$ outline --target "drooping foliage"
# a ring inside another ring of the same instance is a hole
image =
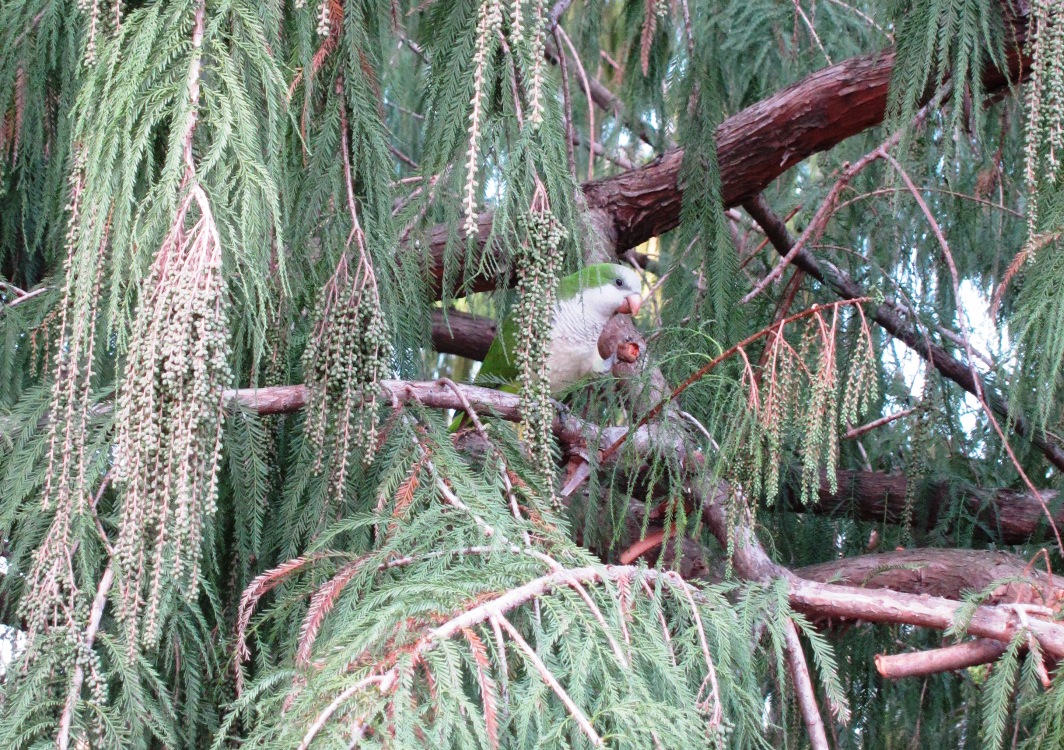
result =
[[[862,552],[873,530],[885,545],[983,547],[997,536],[964,499],[971,486],[1059,488],[1061,471],[1039,446],[1059,444],[1064,351],[1064,203],[1059,152],[1064,145],[1064,12],[1051,0],[1022,9],[995,0],[866,2],[495,0],[147,1],[0,0],[0,544],[9,569],[0,586],[0,619],[29,637],[0,695],[0,746],[81,748],[574,747],[803,747],[810,742],[791,637],[801,636],[828,731],[838,747],[1061,745],[1064,683],[1046,676],[1037,641],[1021,629],[991,667],[886,684],[871,667],[879,651],[941,646],[939,634],[900,625],[843,629],[791,609],[784,581],[740,580],[730,562],[736,543],[704,525],[699,487],[729,487],[728,521],[756,524],[777,562],[793,568]],[[741,181],[743,157],[718,151],[721,122],[813,72],[895,45],[885,121],[781,173],[761,194],[820,270],[791,259],[776,282],[743,299],[779,263],[772,235],[725,201],[724,163]],[[646,280],[637,366],[551,399],[546,361],[559,278],[602,259],[633,264]],[[470,372],[445,346],[467,313],[517,320],[518,427],[472,406],[455,383]],[[797,513],[838,492],[837,470],[905,472],[909,479],[899,524]],[[639,186],[589,208],[581,183],[638,170],[681,146],[676,182],[639,208]],[[973,395],[919,358],[933,346],[980,378]],[[624,244],[639,211],[670,213],[648,244]],[[667,554],[632,553],[656,524]],[[914,329],[906,350],[882,320],[893,316]],[[923,512],[932,485],[951,487],[950,501]],[[442,403],[472,412],[457,436]],[[987,68],[1001,68],[1015,88],[987,87]],[[1014,550],[1031,557],[1040,538]],[[890,427],[858,429],[883,416]]]

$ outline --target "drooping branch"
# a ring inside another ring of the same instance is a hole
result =
[[[723,544],[733,541],[735,571],[743,578],[756,581],[787,580],[791,606],[817,620],[828,619],[916,625],[941,630],[951,628],[962,605],[959,599],[819,582],[802,577],[772,561],[747,523],[733,524],[727,508],[729,489],[723,482],[702,479],[696,471],[689,480],[688,495],[701,506],[707,525]],[[464,401],[481,412],[510,420],[520,419],[519,396],[476,386],[424,381],[385,381],[381,384],[394,403],[416,402],[431,408],[459,409]],[[1007,643],[1023,625],[1018,614],[1007,605],[976,607],[968,629],[970,635]],[[246,407],[268,413],[298,409],[306,399],[304,386],[291,387],[235,391],[230,394]],[[591,435],[600,447],[609,446],[626,427],[598,428],[569,415],[555,419],[554,430],[560,442],[579,445]],[[1026,625],[1046,653],[1064,659],[1064,626],[1038,618],[1028,618]],[[628,437],[634,449],[649,454],[654,442],[673,439],[649,424]],[[686,456],[689,462],[698,462],[697,456]],[[679,443],[673,449],[684,451]]]
[[[1038,430],[1032,429],[1028,420],[1010,408],[1005,399],[991,391],[984,382],[976,380],[977,375],[974,368],[954,357],[943,347],[930,340],[917,326],[915,314],[905,306],[894,302],[885,302],[872,312],[871,318],[885,330],[938,370],[941,375],[956,383],[969,393],[985,399],[992,410],[1019,435],[1034,444],[1054,466],[1064,471],[1064,449],[1052,442]],[[865,296],[865,290],[846,273],[825,259],[816,259],[806,248],[801,248],[792,260],[793,264],[829,287],[842,299],[853,299]],[[796,244],[785,225],[760,195],[745,202],[743,206],[762,227],[774,248],[782,255],[787,256]]]
[[[894,51],[888,48],[872,54],[859,56],[817,71],[778,93],[727,118],[717,129],[718,159],[724,204],[731,207],[755,196],[780,175],[815,153],[824,151],[882,122],[886,107],[888,87],[894,62]],[[682,188],[677,182],[684,150],[673,148],[643,167],[583,185],[583,194],[595,227],[618,255],[678,226],[682,199]],[[1029,61],[1021,54],[1027,33],[1026,7],[1016,16],[1008,6],[1015,45],[1009,44],[1009,71],[988,70],[983,81],[988,95],[996,94],[1024,77]],[[454,234],[446,224],[430,229],[431,271],[438,285],[434,292],[439,298],[444,271],[444,253]],[[483,249],[491,233],[493,216],[490,212],[479,215],[476,238],[478,247]],[[471,279],[466,291],[484,291],[498,287],[500,278],[484,275]],[[472,265],[479,265],[474,258],[454,259]]]
[[[1045,517],[1037,500],[1028,493],[1007,488],[959,488],[951,482],[933,482],[922,488],[912,522],[923,529],[939,528],[954,501],[962,503],[967,516],[974,520],[976,536],[1005,544],[1019,544],[1043,539]],[[840,470],[837,474],[838,491],[832,494],[826,477],[822,478],[817,503],[803,506],[791,485],[783,485],[780,504],[789,511],[844,516],[871,522],[901,523],[905,516],[905,502],[908,479],[902,474]],[[496,325],[492,319],[451,310],[445,324],[442,311],[433,311],[432,346],[439,351],[482,360],[495,335]],[[265,415],[298,411],[304,407],[306,395],[302,385],[239,390],[233,392],[244,406]],[[1064,525],[1064,508],[1054,490],[1043,490],[1042,495],[1058,525]],[[649,408],[666,389],[659,383],[657,389],[652,388],[644,408]],[[456,400],[440,408],[462,408]],[[948,535],[954,529],[951,524],[942,530]],[[629,318],[621,316],[617,323],[629,322]],[[446,394],[433,397],[446,400]]]
[[[1048,530],[1044,513],[1037,499],[1028,492],[1006,488],[959,487],[955,482],[929,482],[920,489],[912,522],[922,529],[936,528],[948,535],[955,530],[955,524],[942,525],[956,502],[962,504],[965,515],[973,521],[975,534],[980,538],[1005,544],[1036,542],[1044,538]],[[790,511],[842,516],[873,522],[902,523],[905,517],[905,502],[908,480],[903,474],[839,470],[837,474],[837,492],[831,492],[826,476],[822,478],[817,501],[809,506],[802,505],[795,485],[788,483],[782,487],[780,506]],[[492,319],[454,311],[448,311],[449,330],[444,321],[442,311],[434,311],[432,335],[434,349],[482,360],[495,336],[496,325]],[[1058,526],[1064,526],[1064,506],[1055,490],[1041,490],[1042,498],[1053,512],[1053,518]],[[619,316],[611,322],[608,337],[622,341],[627,334],[637,335],[628,316]],[[649,408],[668,391],[663,382],[649,388],[637,411]],[[284,410],[284,392],[266,389],[261,392],[263,401],[272,410]],[[762,213],[755,208],[757,221],[764,222],[771,237],[778,229],[773,223],[774,212]],[[853,285],[852,293],[863,291],[843,273],[831,266],[836,276]],[[639,371],[641,364],[636,364],[617,376],[630,376]],[[613,332],[616,326],[625,326],[622,333]]]

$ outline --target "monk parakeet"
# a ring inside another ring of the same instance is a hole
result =
[[[585,378],[609,372],[613,363],[601,357],[598,350],[598,340],[608,320],[617,312],[634,315],[641,305],[641,283],[637,274],[629,268],[615,264],[602,263],[588,266],[560,280],[552,324],[549,359],[545,364],[549,369],[551,393],[557,395]],[[518,371],[514,356],[519,334],[517,322],[507,319],[502,324],[475,379],[474,384],[517,391]]]

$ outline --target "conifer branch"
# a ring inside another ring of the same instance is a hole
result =
[[[841,193],[861,172],[877,160],[890,158],[889,151],[899,143],[905,133],[920,126],[930,112],[937,108],[945,97],[947,89],[942,89],[934,99],[917,112],[908,128],[899,128],[877,147],[863,156],[843,171],[821,203],[815,214],[801,235],[781,258],[778,264],[754,286],[752,290],[741,299],[741,304],[748,304],[780,277],[785,269],[806,246],[814,244],[818,241],[836,210]]]
[[[955,358],[943,347],[930,341],[917,326],[918,316],[905,305],[895,302],[885,302],[872,312],[871,318],[885,330],[938,370],[944,376],[978,398],[984,392],[989,407],[1019,435],[1034,444],[1056,468],[1064,470],[1064,450],[1050,438],[1032,427],[1029,419],[1011,409],[1005,399],[987,389],[972,366]],[[794,264],[819,281],[827,285],[842,299],[865,297],[867,292],[846,273],[825,259],[815,257],[803,247],[794,256]],[[786,256],[794,247],[794,240],[784,224],[774,212],[763,197],[759,196],[744,203],[744,207],[764,229],[774,247],[780,255]]]
[[[814,617],[900,623],[947,630],[962,605],[954,599],[881,590],[877,591],[834,584],[823,584],[804,578],[772,562],[750,529],[740,524],[734,546],[736,571],[744,578],[761,581],[783,578],[788,581],[792,606]],[[449,385],[438,382],[384,381],[381,386],[399,403],[415,401],[430,408],[459,409],[463,404]],[[458,384],[465,401],[475,408],[512,421],[520,421],[519,396],[474,386]],[[997,606],[980,606],[969,630],[972,635],[1008,642],[1018,625],[1016,616]],[[729,491],[722,486],[708,490],[691,486],[693,497],[702,497],[703,513],[709,526],[725,546],[732,535],[724,504]],[[555,419],[555,434],[564,441],[582,442],[588,432],[598,435],[598,444],[604,449],[609,447],[626,428],[596,428],[572,416]],[[298,401],[301,385],[283,388],[238,391],[233,393],[248,408],[259,406],[268,410],[282,403],[290,406]],[[1064,627],[1040,620],[1031,620],[1032,631],[1047,653],[1064,659]],[[638,452],[648,452],[658,439],[658,432],[644,425],[628,438]],[[676,446],[683,456],[687,453],[682,447]]]
[[[491,617],[493,623],[499,623],[506,631],[532,664],[542,680],[549,685],[568,710],[570,714],[595,747],[605,747],[604,741],[594,729],[589,720],[564,689],[555,677],[519,632],[503,615],[498,614]]]
[[[458,613],[447,621],[429,631],[404,651],[405,657],[413,663],[443,642],[480,624],[498,625],[507,632],[533,665],[540,677],[557,694],[580,727],[596,746],[604,746],[602,740],[580,708],[576,705],[529,645],[505,617],[507,613],[544,596],[554,590],[577,583],[583,585],[598,585],[624,578],[660,581],[680,591],[693,603],[701,594],[690,584],[684,581],[674,572],[650,570],[628,566],[590,566],[577,568],[560,568]],[[316,717],[303,737],[298,750],[307,750],[323,727],[337,711],[361,692],[373,688],[386,695],[395,690],[400,676],[400,666],[396,664],[381,673],[359,679],[339,693]],[[362,717],[358,723],[364,723],[373,717]]]
[[[82,649],[92,651],[114,577],[114,567],[109,564],[101,575],[90,611],[88,624],[80,637]],[[85,679],[85,665],[79,662],[74,670],[61,717],[56,742],[58,750],[69,750],[70,732],[75,711]]]
[[[859,519],[891,523],[899,522],[908,479],[903,475],[839,470],[838,491],[831,491],[826,478],[822,479],[818,498],[808,506],[802,505],[786,483],[781,505],[795,511],[852,516]],[[1010,545],[1038,539],[1039,522],[1044,518],[1040,506],[1032,496],[1006,488],[971,488],[961,491],[959,501],[978,522],[977,533]],[[520,421],[519,401],[515,395],[466,384],[456,384],[464,397],[460,399],[450,387],[433,381],[383,381],[388,398],[400,403],[413,402],[432,408],[460,410],[466,406],[511,421]],[[261,415],[291,413],[301,410],[306,402],[306,388],[300,385],[228,391],[226,397]],[[950,500],[950,484],[930,484],[923,505],[925,512],[916,521],[930,528],[938,523]],[[579,440],[581,428],[572,416],[555,419],[555,433],[564,440]],[[1041,490],[1047,504],[1055,506],[1057,493],[1052,490]],[[616,427],[603,431],[614,439],[628,428]],[[1064,524],[1064,508],[1055,512],[1054,521]],[[640,430],[635,438],[641,439],[646,431]]]
[[[638,420],[633,430],[639,429],[660,414],[669,402],[673,401],[692,385],[706,376],[722,362],[738,352],[745,358],[745,347],[766,336],[772,335],[778,340],[782,340],[781,332],[787,324],[809,317],[814,317],[819,321],[821,311],[831,310],[837,315],[839,307],[850,304],[859,305],[870,298],[855,298],[825,305],[814,305],[810,308],[791,315],[751,335],[729,348],[692,374],[672,390],[668,396],[659,401]],[[605,460],[616,452],[624,442],[624,435],[603,451],[601,460]],[[750,372],[750,363],[746,361],[746,369]]]

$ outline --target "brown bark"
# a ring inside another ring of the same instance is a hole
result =
[[[484,359],[497,332],[497,325],[493,319],[452,310],[447,311],[446,318],[442,310],[437,309],[432,311],[432,344],[435,351],[445,353],[454,354],[471,359],[480,360]]]
[[[943,597],[956,599],[966,592],[983,592],[996,582],[1005,581],[988,593],[986,604],[1033,604],[1054,606],[1064,591],[1064,577],[1047,575],[1018,556],[998,551],[953,549],[913,549],[849,557],[795,570],[795,574],[807,580],[878,589],[882,588],[911,594]]]
[[[878,623],[906,624],[945,630],[952,626],[962,604],[956,599],[920,594],[819,582],[796,575],[770,559],[747,521],[734,527],[725,507],[730,489],[720,482],[703,483],[701,472],[695,471],[687,488],[690,497],[701,506],[708,526],[723,545],[733,542],[735,572],[744,579],[766,582],[782,578],[788,583],[790,605],[814,619],[847,619]],[[464,401],[485,412],[491,411],[508,420],[519,419],[519,396],[469,385],[454,386],[440,382],[385,381],[382,385],[396,402],[415,401],[431,408],[459,408]],[[973,636],[1007,642],[1025,625],[1017,612],[1007,606],[977,606],[967,631]],[[288,387],[230,392],[230,397],[263,414],[305,403],[306,389],[300,385]],[[1025,624],[1047,653],[1058,659],[1064,658],[1064,625],[1029,616]],[[581,444],[595,428],[572,417],[556,419],[555,434],[566,444]],[[650,426],[641,428],[630,440],[634,450],[649,454],[652,445],[670,440],[668,434],[659,434]],[[598,430],[598,445],[609,446],[626,428],[621,427]],[[688,456],[693,466],[700,463],[697,456]]]
[[[922,676],[963,669],[995,661],[1005,652],[1007,645],[999,641],[976,639],[962,643],[927,651],[911,652],[896,654],[879,654],[875,656],[875,666],[880,675],[888,679],[899,679],[907,677]]]
[[[947,535],[956,530],[952,518],[943,524],[955,502],[962,503],[966,514],[977,521],[975,529],[978,537],[1006,544],[1017,544],[1046,539],[1049,531],[1045,516],[1036,498],[1026,492],[1009,489],[958,489],[947,481],[931,484],[917,494],[912,521],[916,527],[926,529],[940,527]],[[907,479],[904,475],[861,471],[838,471],[838,491],[832,494],[826,478],[822,477],[818,501],[809,507],[801,505],[799,494],[793,486],[784,489],[782,506],[792,511],[845,516],[872,522],[899,523],[904,520]],[[1064,508],[1056,491],[1045,490],[1041,493],[1058,527],[1064,526]]]
[[[707,486],[691,485],[688,490],[699,499],[707,526],[723,546],[731,545],[734,570],[741,579],[766,582],[782,578],[788,583],[790,606],[817,621],[832,620],[848,620],[887,624],[904,624],[943,630],[953,627],[962,604],[958,599],[813,581],[792,572],[774,562],[768,555],[753,531],[748,518],[740,517],[735,525],[727,509],[727,489],[721,484]],[[967,629],[968,634],[1007,643],[1025,625],[1047,653],[1058,659],[1064,656],[1064,628],[1058,623],[1032,617],[1021,620],[1021,616],[1010,607],[981,605],[975,608]]]
[[[873,623],[912,625],[946,631],[952,627],[962,605],[959,601],[946,598],[902,593],[884,589],[866,589],[844,585],[819,583],[796,577],[790,580],[789,600],[792,607],[817,620],[849,620]],[[969,635],[1008,643],[1024,625],[1015,610],[1004,606],[981,606],[976,608],[967,630]],[[1028,630],[1038,640],[1044,651],[1057,659],[1064,658],[1064,628],[1059,623],[1031,617],[1027,619]]]
[[[717,149],[724,204],[731,207],[755,196],[780,175],[802,161],[882,122],[894,57],[893,50],[889,49],[856,57],[815,72],[782,91],[727,118],[717,129]],[[678,226],[683,190],[677,183],[684,150],[673,148],[642,168],[583,184],[583,192],[593,222],[618,255]],[[444,255],[449,239],[455,243],[456,254],[466,256],[461,239],[451,227],[439,224],[428,232],[436,297],[440,296],[444,270]],[[1011,47],[1009,74],[1014,82],[1022,78],[1028,61],[1016,51],[1022,49],[1027,33],[1026,7],[1012,24],[1017,47]],[[501,281],[493,271],[477,275],[465,291],[482,291],[496,288]],[[986,93],[992,95],[1009,86],[1005,75],[991,69],[985,77]],[[483,250],[492,230],[492,213],[479,216],[476,245]],[[455,263],[466,263],[469,257],[450,259]]]

